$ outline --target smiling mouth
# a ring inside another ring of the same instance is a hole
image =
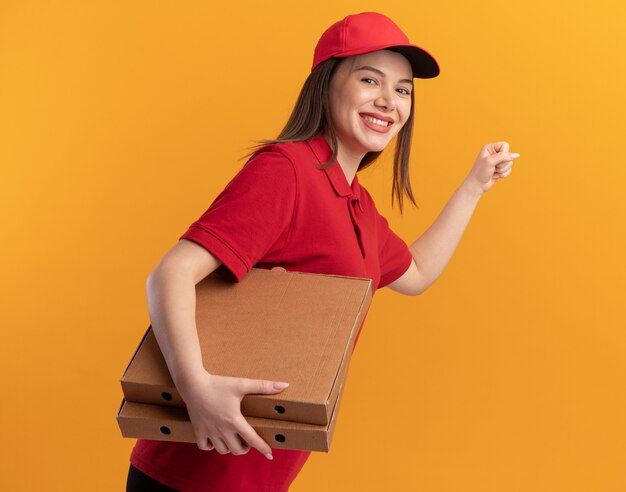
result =
[[[366,120],[374,124],[382,127],[386,127],[390,126],[394,123],[392,122],[384,121],[365,114],[360,114],[361,117]]]

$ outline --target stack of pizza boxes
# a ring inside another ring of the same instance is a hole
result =
[[[329,452],[340,403],[354,345],[372,299],[372,281],[368,279],[290,271],[278,267],[272,269],[252,268],[239,283],[229,282],[216,271],[196,285],[196,323],[204,366],[209,374],[287,382],[290,386],[275,394],[246,394],[241,401],[241,413],[260,436],[273,448]],[[184,402],[177,390],[151,327],[149,327],[120,380],[124,396],[116,418],[124,437],[183,442],[196,442]]]

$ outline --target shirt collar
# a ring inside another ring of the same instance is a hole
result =
[[[359,207],[362,208],[360,205],[360,186],[356,173],[354,177],[351,185],[349,185],[343,170],[336,160],[332,165],[324,170],[335,191],[338,196],[353,197],[359,200]],[[319,133],[318,135],[306,141],[315,155],[319,163],[327,162],[331,156],[332,151],[323,134]]]

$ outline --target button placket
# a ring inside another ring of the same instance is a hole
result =
[[[365,251],[363,242],[362,237],[362,233],[361,228],[356,217],[356,205],[363,213],[363,209],[360,202],[359,198],[353,195],[349,195],[349,211],[350,215],[354,228],[357,238],[358,244],[362,254],[362,257],[365,258]]]

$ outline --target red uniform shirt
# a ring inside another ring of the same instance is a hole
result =
[[[337,162],[324,171],[315,165],[329,160],[331,150],[323,135],[319,135],[307,141],[268,145],[253,155],[217,197],[208,209],[181,237],[195,242],[204,247],[224,263],[217,269],[238,283],[252,267],[261,268],[283,267],[287,270],[368,278],[373,279],[373,290],[383,287],[400,277],[409,267],[412,257],[405,242],[389,228],[387,220],[377,212],[372,196],[359,183],[356,174],[350,185]],[[286,492],[311,453],[307,451],[273,449],[273,461],[268,460],[254,448],[244,455],[220,454],[215,450],[201,451],[195,443],[179,443],[139,439],[131,455],[131,463],[145,473],[173,488],[191,492]]]

